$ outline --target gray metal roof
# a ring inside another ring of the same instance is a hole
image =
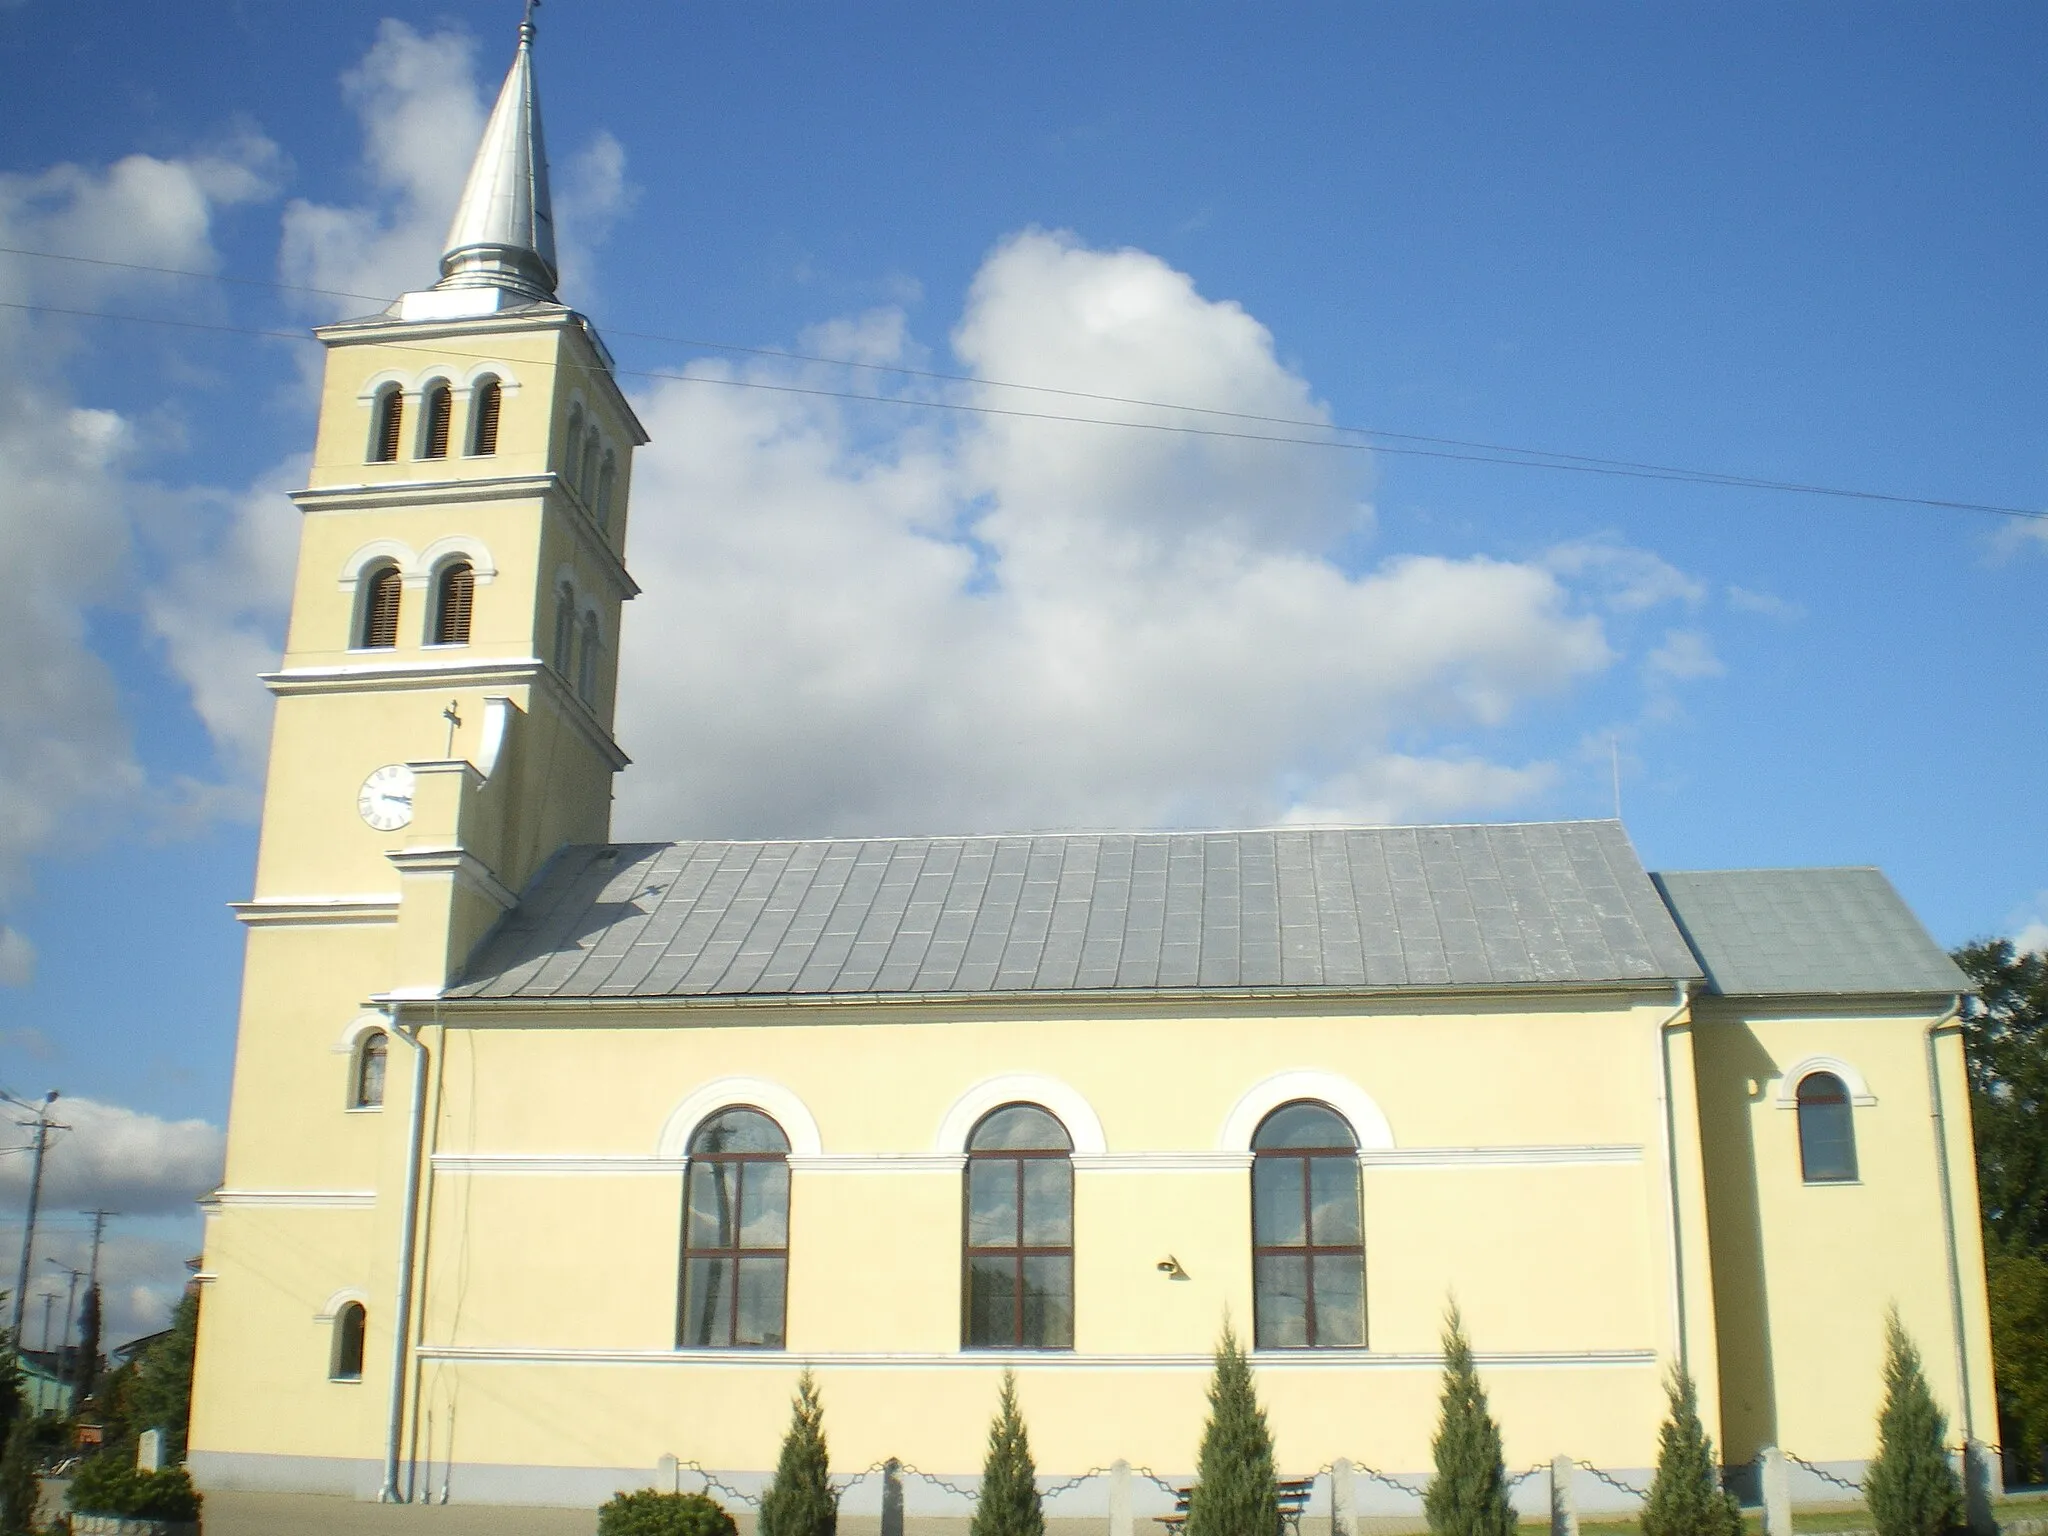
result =
[[[1617,821],[1517,825],[743,842],[690,842],[570,847],[554,858],[476,955],[454,997],[517,998],[1021,994],[1130,990],[1426,988],[1604,983],[1698,977],[1699,970]]]
[[[1880,870],[1862,867],[1658,873],[1653,877],[1707,973],[1715,992],[1739,996],[1806,994],[1968,993],[1972,985],[1923,927]]]

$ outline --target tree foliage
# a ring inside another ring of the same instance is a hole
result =
[[[1014,1372],[1004,1371],[997,1414],[991,1426],[987,1456],[969,1536],[1044,1536],[1044,1520],[1027,1431],[1016,1397]]]
[[[1722,1487],[1712,1442],[1699,1417],[1695,1384],[1683,1367],[1675,1369],[1667,1382],[1668,1416],[1660,1430],[1657,1469],[1641,1520],[1644,1536],[1742,1536],[1741,1511],[1735,1497]]]
[[[1984,1228],[2000,1439],[2020,1478],[2040,1478],[2048,1451],[2048,957],[2018,951],[2008,939],[1978,941],[1953,952],[1953,958],[1972,980],[1978,995],[1965,1019],[1980,1202]]]
[[[174,1312],[170,1331],[144,1351],[128,1394],[132,1427],[138,1432],[156,1427],[164,1432],[167,1460],[174,1465],[184,1460],[189,1423],[199,1301],[198,1288],[189,1287]]]
[[[125,1451],[108,1450],[80,1465],[66,1492],[67,1503],[76,1512],[138,1519],[188,1522],[198,1520],[203,1501],[183,1467],[167,1467],[154,1472],[142,1472]]]
[[[1879,1536],[1944,1536],[1962,1523],[1965,1511],[1963,1490],[1945,1451],[1947,1425],[1927,1386],[1918,1350],[1893,1309],[1886,1321],[1885,1399],[1878,1422],[1878,1450],[1865,1475],[1864,1492]]]
[[[774,1478],[761,1503],[758,1522],[760,1536],[836,1536],[837,1502],[830,1485],[827,1442],[823,1426],[822,1402],[812,1373],[806,1369],[800,1378],[789,1429],[783,1441]]]
[[[0,1451],[0,1532],[7,1536],[29,1536],[37,1530],[36,1516],[41,1493],[38,1475],[38,1458],[30,1435],[25,1431],[29,1421],[24,1417],[10,1428],[4,1451]]]
[[[702,1493],[683,1493],[647,1489],[619,1493],[598,1509],[597,1536],[736,1536],[737,1526],[731,1515],[718,1503]]]
[[[1425,1513],[1432,1536],[1514,1536],[1518,1519],[1510,1503],[1499,1428],[1492,1418],[1458,1308],[1454,1304],[1447,1313],[1443,1338],[1445,1369],[1439,1424],[1433,1445],[1435,1475],[1425,1495]]]
[[[102,1336],[102,1302],[100,1289],[96,1283],[87,1288],[80,1315],[80,1341],[78,1346],[74,1376],[75,1401],[82,1402],[93,1393],[99,1373]]]
[[[1190,1494],[1185,1536],[1278,1536],[1281,1526],[1273,1444],[1265,1415],[1257,1400],[1249,1360],[1227,1320],[1217,1349],[1209,1394],[1210,1411],[1199,1450],[1196,1483]]]

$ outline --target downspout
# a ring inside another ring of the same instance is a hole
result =
[[[1658,1023],[1659,1065],[1658,1090],[1665,1142],[1667,1219],[1671,1248],[1671,1300],[1677,1359],[1681,1370],[1689,1372],[1688,1329],[1685,1302],[1684,1251],[1682,1232],[1682,1203],[1678,1157],[1678,1142],[1669,1045],[1671,1028],[1690,1011],[1689,983],[1676,981],[1673,1011]]]
[[[1952,1027],[1961,1012],[1963,998],[1958,994],[1944,1014],[1929,1026],[1925,1035],[1931,1119],[1934,1133],[1943,1219],[1955,1360],[1962,1425],[1966,1444],[1975,1441],[1967,1353],[1957,1230],[1938,1064],[1937,1035]]]
[[[409,1335],[425,1116],[428,1057],[416,1023],[410,1035],[394,1021],[392,1033],[413,1047],[412,1100],[405,1169],[403,1213],[397,1261],[397,1283],[393,1314],[392,1360],[383,1482],[377,1500],[381,1503],[407,1503],[399,1488],[404,1396],[409,1366]]]

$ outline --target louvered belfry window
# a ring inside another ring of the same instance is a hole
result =
[[[479,456],[492,455],[496,452],[502,393],[499,380],[487,379],[477,384],[472,397],[472,435],[471,454]]]
[[[465,644],[469,641],[474,591],[474,570],[468,562],[458,562],[447,567],[441,574],[438,583],[434,640],[436,644]]]
[[[370,576],[364,600],[360,644],[362,648],[391,648],[396,646],[401,586],[400,572],[394,566],[383,566]]]
[[[398,458],[403,416],[403,394],[397,386],[385,390],[377,399],[370,457],[373,462],[392,462]]]
[[[426,418],[424,438],[420,457],[431,459],[445,458],[448,454],[452,416],[452,392],[446,383],[436,383],[428,392],[425,404]]]

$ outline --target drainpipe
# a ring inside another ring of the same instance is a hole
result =
[[[1667,1223],[1670,1235],[1672,1268],[1670,1300],[1674,1325],[1677,1358],[1681,1369],[1689,1371],[1688,1333],[1684,1291],[1685,1287],[1678,1143],[1669,1043],[1671,1030],[1690,1010],[1689,984],[1681,981],[1674,983],[1673,1010],[1658,1025],[1659,1068],[1657,1088],[1665,1142]]]
[[[1938,1065],[1937,1036],[1953,1027],[1961,1011],[1963,997],[1955,997],[1944,1014],[1930,1025],[1926,1032],[1927,1073],[1944,1229],[1955,1360],[1962,1425],[1966,1444],[1975,1440],[1966,1345],[1965,1324],[1955,1211]]]
[[[414,1260],[425,1115],[428,1057],[416,1023],[409,1034],[394,1021],[393,1033],[413,1048],[411,1115],[405,1167],[403,1215],[397,1261],[397,1283],[393,1314],[392,1360],[383,1482],[377,1499],[381,1503],[408,1502],[398,1489],[405,1387],[408,1375],[410,1316],[414,1284]]]

